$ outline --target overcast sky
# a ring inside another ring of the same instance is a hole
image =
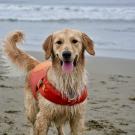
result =
[[[32,4],[66,4],[73,3],[74,5],[77,4],[88,5],[92,4],[101,5],[99,4],[104,5],[104,4],[107,5],[129,5],[134,6],[135,4],[135,0],[0,0],[0,3],[10,3],[15,4],[13,3],[21,4],[25,3]]]

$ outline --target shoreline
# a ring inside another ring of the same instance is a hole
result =
[[[19,21],[15,22],[1,22],[0,20],[1,30],[0,35],[0,39],[3,39],[7,34],[7,33],[18,29],[24,31],[26,39],[24,44],[20,47],[23,49],[27,51],[42,51],[42,44],[44,39],[53,32],[64,28],[74,28],[86,33],[93,40],[95,44],[96,56],[114,57],[131,59],[135,59],[135,48],[133,44],[134,44],[135,40],[134,36],[135,28],[134,22],[128,22],[116,21],[112,22],[112,21],[107,22],[101,21],[92,21],[94,20],[88,21],[88,20],[78,21],[72,20],[74,21],[68,21],[65,23],[62,21],[56,21],[34,22],[23,22]],[[6,27],[9,26],[8,28]]]
[[[110,73],[115,74],[113,73],[117,74],[134,75],[135,75],[135,60],[133,59],[117,58],[108,57],[92,56],[87,56],[86,54],[86,65],[87,71],[88,69],[90,73],[105,73],[112,74]],[[44,53],[43,51],[39,52],[41,51],[27,51],[28,54],[32,54],[31,55],[39,60],[43,61],[45,60]],[[97,65],[100,65],[100,67],[97,67]],[[96,72],[95,70],[96,68]]]
[[[89,55],[85,53],[85,57],[88,58],[92,58],[93,57],[94,58],[95,57],[99,59],[99,58],[108,59],[115,59],[124,60],[135,61],[135,59],[133,58],[129,59],[131,58],[127,58],[123,57],[125,58],[121,57],[113,57],[109,56],[111,57],[107,56],[95,56],[97,55],[93,56],[89,56]],[[40,59],[43,59],[44,51],[44,50],[39,51],[31,50],[23,50],[22,48],[23,51],[29,54],[33,54],[31,55],[38,57]],[[38,55],[39,55],[40,56],[38,56]]]

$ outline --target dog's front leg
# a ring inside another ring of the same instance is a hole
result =
[[[57,126],[58,134],[59,135],[65,135],[63,130],[63,126],[61,124],[58,128]]]
[[[35,122],[37,113],[38,113],[38,108],[37,103],[31,92],[31,91],[28,86],[29,85],[26,85],[25,94],[25,101],[24,99],[25,103],[26,114],[28,119],[32,124],[32,126]]]
[[[46,115],[44,113],[40,112],[37,114],[36,120],[34,126],[34,134],[32,135],[47,135],[50,124],[50,122],[48,118],[47,116],[46,118]]]
[[[71,135],[81,135],[84,127],[84,119],[80,116],[74,116],[70,121]]]

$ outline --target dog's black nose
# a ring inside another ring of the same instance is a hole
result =
[[[64,51],[62,54],[63,58],[66,59],[70,59],[71,57],[71,52],[69,51]]]

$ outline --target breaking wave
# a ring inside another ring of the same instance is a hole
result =
[[[0,4],[0,20],[3,21],[50,21],[69,20],[85,20],[83,19],[90,20],[109,21],[115,21],[119,20],[128,21],[135,21],[135,7],[112,7],[86,6],[55,6],[37,5],[24,5],[6,4]]]

